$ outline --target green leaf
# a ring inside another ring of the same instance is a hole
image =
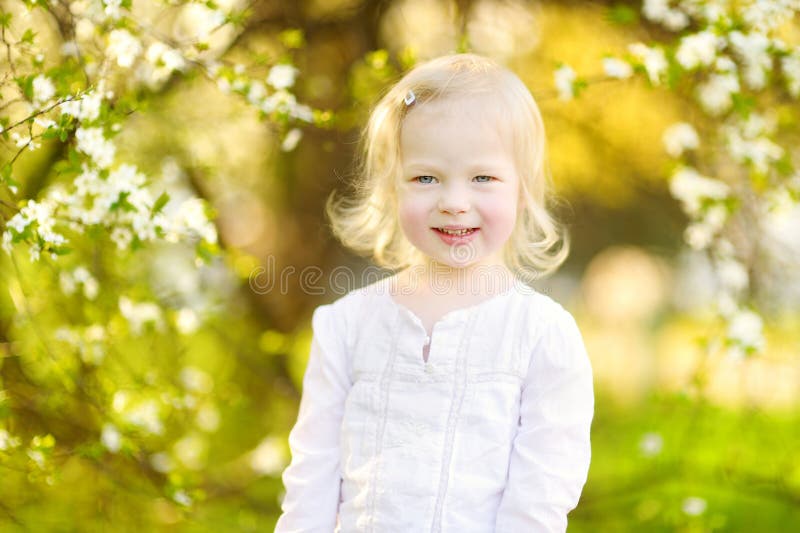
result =
[[[1,13],[0,14],[0,27],[8,28],[10,27],[10,23],[12,19],[12,14],[7,12],[3,12]]]
[[[791,176],[794,172],[794,168],[792,163],[792,159],[790,153],[785,153],[782,157],[775,162],[774,166],[777,172],[781,175],[785,177]]]
[[[170,198],[167,192],[165,190],[157,199],[153,206],[151,210],[151,214],[155,214],[161,211],[162,208],[166,205]]]
[[[282,31],[279,35],[279,39],[284,46],[289,49],[297,49],[302,48],[305,44],[305,37],[302,29],[293,28]]]
[[[135,212],[136,208],[129,202],[128,202],[127,198],[130,194],[129,190],[124,192],[120,193],[117,200],[108,208],[112,211],[115,211],[119,209],[130,212]]]
[[[31,30],[33,29],[27,28],[21,39],[21,42],[27,43],[32,45],[34,44],[34,40],[36,33]]]
[[[196,256],[202,260],[206,264],[210,263],[216,255],[218,255],[220,252],[219,246],[213,243],[210,243],[202,239],[196,246]]]
[[[72,252],[73,249],[65,245],[60,245],[56,246],[52,246],[47,250],[53,254],[61,256],[62,255],[66,255]]]
[[[638,12],[629,6],[621,4],[617,4],[609,8],[606,15],[607,20],[612,24],[623,25],[630,25],[638,22]]]
[[[573,91],[576,98],[580,95],[580,93],[587,89],[589,85],[587,81],[583,79],[579,78],[573,82]]]
[[[61,135],[61,130],[60,130],[56,127],[51,127],[44,131],[42,135],[42,139],[50,139],[59,138]]]
[[[16,82],[25,96],[29,100],[33,98],[33,76],[27,76],[23,77],[14,78]]]
[[[754,97],[745,95],[741,93],[732,93],[733,110],[743,118],[747,118],[754,107],[756,103]]]

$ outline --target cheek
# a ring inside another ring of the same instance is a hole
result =
[[[419,201],[412,201],[409,199],[400,199],[398,207],[398,218],[402,229],[406,235],[410,237],[424,233],[427,228],[427,211],[424,207],[423,202]]]
[[[516,196],[504,195],[488,199],[483,206],[481,218],[486,222],[487,228],[491,228],[492,234],[500,237],[510,235],[515,226],[518,209]]]

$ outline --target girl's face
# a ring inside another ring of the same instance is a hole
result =
[[[411,110],[403,121],[400,139],[401,146],[402,172],[398,189],[398,210],[400,225],[407,239],[418,249],[435,262],[458,268],[477,265],[502,265],[502,248],[511,235],[516,223],[520,184],[509,140],[504,136],[495,119],[480,115],[482,100],[466,98],[457,102],[432,101]],[[468,228],[467,235],[452,235],[455,228]]]

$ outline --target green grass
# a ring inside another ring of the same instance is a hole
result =
[[[588,480],[579,505],[570,515],[570,532],[599,531],[607,532],[624,531],[716,531],[747,532],[800,531],[800,427],[798,413],[770,413],[758,410],[731,411],[677,395],[653,395],[635,408],[615,406],[610,399],[598,393],[595,419],[593,425],[593,458]],[[663,443],[660,452],[647,457],[639,446],[646,433],[659,434]],[[686,498],[701,498],[705,503],[704,511],[690,516],[683,509]]]

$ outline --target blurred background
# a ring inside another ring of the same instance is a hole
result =
[[[335,273],[345,268],[357,274],[376,268],[341,247],[332,237],[322,211],[332,190],[347,191],[359,128],[381,92],[414,62],[457,50],[480,52],[504,62],[528,84],[544,115],[555,185],[562,202],[558,215],[571,228],[572,254],[560,272],[536,286],[572,311],[581,328],[595,372],[596,400],[591,471],[578,508],[570,514],[569,531],[799,531],[800,525],[800,322],[797,279],[782,284],[765,325],[766,353],[745,360],[711,355],[702,342],[718,326],[711,306],[714,281],[706,256],[683,245],[684,215],[668,188],[662,131],[677,120],[709,121],[674,92],[651,88],[637,79],[593,82],[578,101],[561,101],[553,85],[553,69],[560,60],[600,77],[603,54],[622,54],[628,43],[663,38],[663,30],[638,18],[640,2],[369,0],[256,1],[244,30],[228,43],[225,61],[246,64],[259,57],[276,57],[287,29],[298,29],[303,42],[290,52],[299,72],[295,88],[298,99],[337,115],[329,128],[305,127],[295,147],[239,99],[200,77],[174,77],[133,114],[116,139],[120,151],[172,193],[200,195],[213,207],[221,252],[210,262],[197,267],[193,249],[167,243],[120,254],[108,239],[89,242],[61,260],[60,267],[29,261],[24,253],[0,255],[0,322],[4,349],[0,369],[0,420],[13,414],[17,425],[0,436],[0,457],[9,450],[12,432],[27,443],[34,435],[51,435],[56,444],[31,443],[51,451],[47,469],[32,469],[0,459],[0,527],[4,531],[98,531],[102,530],[267,531],[275,525],[282,495],[281,472],[290,459],[287,438],[296,417],[310,341],[310,316],[316,306],[335,300],[345,292]],[[55,139],[19,161],[18,179],[30,199],[46,186],[63,149]],[[300,278],[317,272],[316,291],[302,289]],[[87,381],[89,393],[74,384],[75,371]]]

